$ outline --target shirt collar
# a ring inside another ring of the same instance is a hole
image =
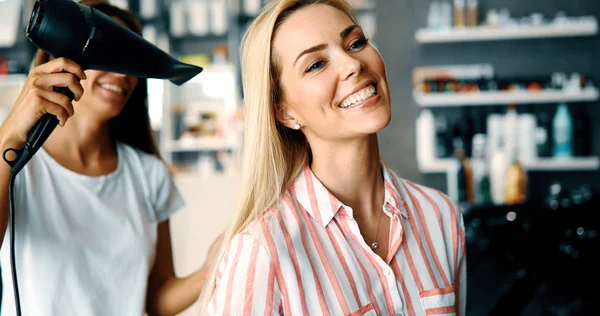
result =
[[[345,205],[326,188],[318,179],[307,164],[304,169],[295,180],[290,190],[292,194],[301,206],[318,222],[324,227],[327,226],[339,211]],[[384,211],[389,217],[395,213],[407,218],[406,204],[403,198],[405,192],[399,178],[389,170],[387,166],[382,162],[382,167],[385,187],[384,204]]]

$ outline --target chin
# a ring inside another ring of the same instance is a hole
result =
[[[103,104],[103,106],[99,106],[94,109],[94,111],[98,117],[104,120],[109,120],[119,115],[122,111],[124,107],[122,106],[117,106],[114,104]]]
[[[388,126],[391,121],[391,113],[387,112],[388,113],[382,113],[379,115],[374,115],[368,118],[366,118],[359,122],[353,126],[359,127],[359,132],[366,135],[378,133],[379,132]]]

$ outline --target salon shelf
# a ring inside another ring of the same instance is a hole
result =
[[[554,171],[558,172],[565,171],[594,171],[600,169],[600,159],[597,157],[577,157],[573,158],[541,158],[531,162],[523,164],[525,169],[530,172],[547,171]],[[419,165],[419,171],[426,173],[445,173],[451,160],[449,159],[435,159],[427,162],[421,162]]]
[[[537,104],[567,102],[571,103],[580,102],[592,102],[598,100],[600,94],[597,88],[586,88],[580,91],[568,92],[556,90],[557,91],[545,91],[533,92],[521,91],[499,92],[484,92],[462,93],[431,93],[427,94],[415,91],[413,94],[414,99],[419,106],[424,107],[464,106],[487,105],[520,104]]]
[[[543,25],[537,26],[516,26],[512,27],[498,28],[487,26],[457,28],[446,31],[423,29],[419,29],[415,34],[415,38],[418,43],[442,43],[465,42],[486,41],[513,40],[543,38],[573,37],[586,36],[592,36],[598,34],[598,24],[596,18],[590,18],[582,22],[572,23]]]
[[[178,140],[167,142],[165,145],[165,150],[169,152],[191,152],[212,151],[233,150],[237,147],[233,143],[221,138],[211,138],[207,137],[205,138],[201,138],[190,140]]]

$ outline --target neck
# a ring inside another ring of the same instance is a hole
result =
[[[327,189],[346,205],[361,213],[357,216],[369,216],[379,211],[384,199],[384,187],[378,145],[377,135],[373,134],[364,138],[334,145],[316,142],[311,143],[313,158],[311,168],[316,177],[324,184]]]
[[[77,162],[84,166],[94,163],[106,157],[115,153],[115,149],[110,139],[108,122],[101,122],[97,120],[90,119],[91,116],[79,116],[75,113],[67,122],[63,127],[57,126],[43,146],[50,155],[55,156],[68,157],[68,161]]]

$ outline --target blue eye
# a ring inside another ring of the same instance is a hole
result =
[[[324,62],[322,61],[318,61],[314,63],[306,70],[306,72],[310,72],[318,70],[324,67]]]
[[[350,50],[357,50],[367,45],[368,43],[368,39],[366,38],[362,38],[352,43],[351,47],[350,45]]]

